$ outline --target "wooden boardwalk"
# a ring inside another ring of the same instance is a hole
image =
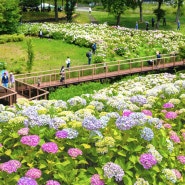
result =
[[[184,64],[183,60],[175,63],[175,67],[173,62],[172,63],[168,63],[164,65],[162,64],[157,66],[145,66],[142,68],[136,68],[121,70],[111,72],[106,71],[102,73],[98,74],[96,74],[71,78],[66,78],[66,80],[63,80],[65,81],[61,83],[59,79],[57,80],[45,82],[41,82],[39,89],[40,88],[46,88],[60,86],[68,85],[73,84],[85,82],[92,81],[94,81],[102,79],[110,78],[127,75],[132,74],[140,73],[144,72],[157,71],[161,69],[165,69],[169,68],[183,66]],[[38,85],[36,84],[32,84],[36,87]]]
[[[84,82],[93,81],[127,75],[139,73],[143,73],[153,71],[157,71],[176,67],[180,67],[185,65],[185,60],[179,61],[175,55],[164,56],[158,62],[154,55],[154,59],[150,56],[141,58],[124,60],[125,61],[114,61],[107,63],[94,64],[90,65],[76,66],[65,70],[65,80],[62,82],[60,82],[60,74],[58,69],[33,73],[16,75],[15,78],[15,90],[9,89],[4,89],[0,96],[0,101],[6,100],[10,105],[16,102],[18,97],[24,97],[31,100],[47,99],[49,94],[48,89],[62,86],[66,86],[72,84],[76,84]],[[147,60],[152,59],[153,62],[150,66]],[[40,81],[40,85],[38,88],[38,79]],[[156,67],[156,62],[158,64]]]

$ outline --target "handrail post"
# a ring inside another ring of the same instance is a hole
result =
[[[129,62],[130,71],[131,73],[132,64],[131,63],[131,59]]]

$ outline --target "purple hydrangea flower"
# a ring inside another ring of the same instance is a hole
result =
[[[126,116],[123,116],[119,117],[116,121],[116,126],[121,130],[128,130],[135,126],[137,123],[131,118]]]
[[[32,168],[28,170],[25,175],[27,177],[29,177],[33,179],[40,178],[42,174],[41,170],[34,168]]]
[[[67,138],[68,134],[68,132],[64,130],[59,130],[61,131],[57,131],[55,135],[57,138]]]
[[[169,102],[167,104],[166,102],[163,106],[163,108],[174,108],[174,104]]]
[[[83,121],[82,126],[88,130],[98,130],[102,128],[104,128],[105,125],[103,125],[103,122],[102,122],[95,117],[93,116],[87,116],[89,117],[85,117]]]
[[[17,169],[21,167],[21,163],[19,161],[15,160],[8,160],[10,161],[0,164],[0,170],[4,171],[10,174],[17,171]]]
[[[132,96],[130,100],[132,103],[135,103],[141,106],[147,103],[147,101],[146,97],[145,97],[142,95],[135,95],[137,96]]]
[[[57,181],[53,180],[48,180],[46,183],[46,185],[59,185],[61,184]]]
[[[109,178],[115,177],[116,182],[117,181],[121,181],[124,175],[124,172],[120,166],[114,163],[110,162],[106,163],[103,167],[105,177],[106,176]]]
[[[43,151],[50,153],[57,153],[58,151],[58,147],[56,143],[52,142],[47,142],[49,143],[44,143],[41,147]]]
[[[175,119],[177,117],[177,113],[175,112],[170,111],[169,113],[168,111],[165,115],[165,118],[170,119]]]
[[[151,131],[153,130],[147,127],[145,127],[141,132],[141,138],[142,138],[147,141],[149,141],[153,139],[154,135],[153,131]]]
[[[27,177],[24,177],[20,178],[17,184],[18,185],[38,185],[35,179],[34,179]]]
[[[3,146],[0,142],[0,148],[3,147]]]
[[[73,158],[75,158],[79,156],[80,155],[82,155],[82,151],[80,149],[76,148],[71,148],[68,150],[68,154]]]
[[[104,185],[104,181],[100,179],[100,178],[99,174],[94,174],[91,178],[90,182],[91,184],[92,185]]]
[[[73,139],[77,137],[78,135],[78,131],[74,129],[70,128],[66,128],[61,131],[66,132],[67,132],[67,138],[69,139]]]
[[[18,130],[18,134],[21,135],[28,135],[29,129],[30,128],[20,128],[22,129]]]
[[[163,125],[165,127],[163,128],[171,129],[173,127],[169,124],[167,123]]]
[[[149,118],[148,121],[148,123],[155,126],[155,128],[160,129],[162,127],[162,123],[164,123],[158,118]]]
[[[142,164],[145,169],[149,169],[153,166],[157,164],[157,161],[154,156],[150,153],[146,153],[141,155],[139,160],[141,164]]]
[[[185,164],[185,156],[181,155],[176,158],[181,162],[179,163]]]
[[[34,146],[34,147],[38,145],[40,140],[39,136],[35,135],[29,135],[27,136],[23,136],[21,139],[21,143],[29,146]]]

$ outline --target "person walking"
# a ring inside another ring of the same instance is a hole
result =
[[[14,86],[15,80],[14,76],[12,72],[10,72],[9,79],[10,84],[10,88],[13,88]]]
[[[146,31],[150,30],[149,29],[149,24],[150,23],[146,22]]]
[[[88,58],[88,65],[92,64],[91,63],[92,57],[92,53],[90,49],[89,52],[86,53],[86,57]]]
[[[167,18],[163,17],[163,26],[166,26],[166,19]]]
[[[157,51],[156,54],[156,58],[157,58],[156,62],[156,66],[157,68],[160,63],[161,59],[161,55],[159,51]]]
[[[180,20],[178,18],[177,25],[177,30],[180,30]]]
[[[66,60],[66,65],[67,69],[69,69],[71,61],[69,55]]]
[[[62,84],[65,79],[65,71],[64,66],[62,66],[60,71],[61,79],[60,77],[60,82],[62,82]]]
[[[89,9],[89,14],[91,14],[92,10],[90,6]]]
[[[138,22],[136,21],[135,29],[138,30]]]
[[[152,16],[152,21],[151,19],[152,24],[152,28],[154,28],[154,25],[155,21],[153,17]]]
[[[43,33],[41,29],[39,31],[39,37],[42,38],[43,38]]]
[[[2,78],[2,85],[7,88],[8,88],[9,79],[5,71],[4,74]]]
[[[92,48],[92,53],[95,54],[96,53],[96,49],[97,49],[96,43],[93,43]]]

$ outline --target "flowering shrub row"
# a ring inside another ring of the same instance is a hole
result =
[[[80,46],[91,47],[92,43],[95,42],[97,43],[97,56],[103,59],[107,57],[112,58],[117,54],[124,58],[136,58],[147,55],[150,56],[155,55],[157,50],[164,54],[175,53],[179,53],[179,46],[184,46],[185,40],[184,36],[178,32],[171,31],[167,31],[169,32],[158,30],[154,31],[150,30],[150,31],[135,30],[122,27],[110,27],[105,24],[95,25],[97,24],[78,24],[72,23],[68,24],[36,23],[31,24],[22,24],[21,30],[24,34],[29,35],[37,36],[39,29],[42,29],[45,36],[50,37],[55,39],[57,34],[58,38],[65,41],[69,43],[75,44]],[[99,63],[100,59],[97,58]]]
[[[177,75],[165,73],[160,74],[147,75],[146,77],[139,76],[133,79],[126,81],[115,83],[109,87],[90,94],[84,94],[80,96],[71,98],[67,101],[59,100],[52,100],[30,101],[23,99],[19,99],[17,104],[12,107],[6,107],[0,104],[0,180],[2,185],[13,184],[24,185],[22,184],[38,185],[78,185],[82,184],[101,185],[114,185],[118,184],[139,185],[169,185],[174,184],[183,185],[185,177],[185,153],[184,149],[185,143],[185,136],[184,121],[185,111],[184,107],[185,103],[185,75],[181,73]]]

